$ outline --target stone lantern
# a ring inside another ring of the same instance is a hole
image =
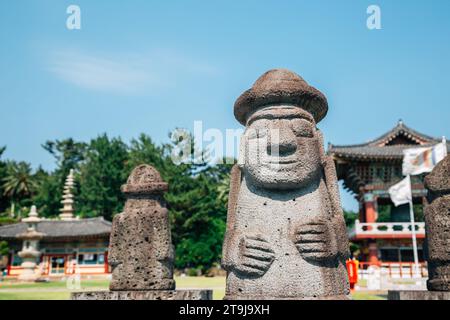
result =
[[[23,270],[18,279],[22,281],[35,281],[40,275],[35,271],[37,263],[36,262],[41,254],[38,248],[39,241],[43,238],[44,234],[37,231],[37,225],[41,220],[38,216],[38,214],[35,206],[32,206],[29,216],[21,221],[27,224],[27,228],[26,232],[17,235],[17,238],[23,240],[23,245],[22,249],[18,254],[22,261],[21,268],[22,266]]]

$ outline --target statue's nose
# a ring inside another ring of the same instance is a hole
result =
[[[294,153],[297,149],[297,145],[296,138],[292,130],[286,129],[277,129],[275,130],[271,130],[270,137],[268,145],[268,151],[267,149],[269,155],[276,156],[278,151],[278,156],[288,156]]]

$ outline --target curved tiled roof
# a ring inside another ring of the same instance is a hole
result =
[[[111,229],[111,222],[107,221],[101,217],[99,218],[94,218],[74,220],[67,221],[59,220],[43,220],[37,224],[37,231],[45,234],[43,239],[71,238],[90,237],[104,237],[109,236]],[[15,239],[17,235],[26,232],[27,228],[27,224],[24,222],[13,224],[0,226],[0,240]]]
[[[415,147],[427,147],[432,146],[442,141],[441,139],[434,138],[416,131],[406,126],[401,121],[393,129],[379,137],[366,143],[350,145],[344,145],[340,146],[329,144],[328,153],[340,158],[356,158],[361,160],[368,159],[396,159],[401,160],[403,157],[403,150]],[[399,144],[389,145],[389,143],[400,136],[412,142],[409,144]],[[450,152],[450,144],[447,142],[447,147]]]
[[[414,147],[411,145],[397,145],[393,146],[378,147],[364,146],[359,147],[347,146],[330,146],[329,150],[328,152],[338,157],[347,158],[358,158],[362,160],[367,159],[367,160],[372,159],[380,158],[385,159],[396,159],[401,160],[403,157],[403,150],[408,149]],[[435,145],[438,141],[434,143],[429,143],[422,145],[417,147],[426,147]],[[450,144],[447,144],[448,150],[450,154]]]

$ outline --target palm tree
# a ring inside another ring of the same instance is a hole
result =
[[[11,216],[14,217],[15,207],[16,201],[20,200],[32,194],[37,186],[36,182],[33,176],[31,167],[28,163],[22,162],[17,163],[12,161],[7,163],[7,174],[3,181],[4,195],[10,199],[11,205]]]

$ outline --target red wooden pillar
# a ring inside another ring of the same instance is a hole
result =
[[[70,255],[69,257],[69,255],[65,255],[63,256],[64,260],[64,273],[65,275],[68,274],[69,260]]]
[[[8,256],[7,272],[7,276],[10,276],[11,268],[13,261],[13,255],[11,252]]]
[[[370,223],[376,222],[377,218],[378,218],[377,205],[375,196],[371,193],[365,193],[364,196],[365,217],[365,222]]]
[[[50,274],[51,260],[51,256],[47,256],[47,262],[46,275],[49,275]]]
[[[365,216],[365,221],[368,223],[375,223],[378,217],[377,206],[377,202],[376,198],[373,193],[368,192],[364,194]],[[369,240],[369,261],[370,265],[379,265],[378,252],[378,248],[376,240]],[[367,229],[372,230],[372,226]]]
[[[76,274],[77,272],[78,264],[77,257],[76,253],[73,253],[72,258],[71,265],[73,269],[72,272],[72,274]]]
[[[376,242],[374,241],[369,243],[369,263],[372,265],[379,265],[378,252],[378,247]]]
[[[105,251],[104,258],[105,256],[104,261],[104,273],[107,273],[105,274],[109,273],[109,269],[108,256],[108,251]]]

